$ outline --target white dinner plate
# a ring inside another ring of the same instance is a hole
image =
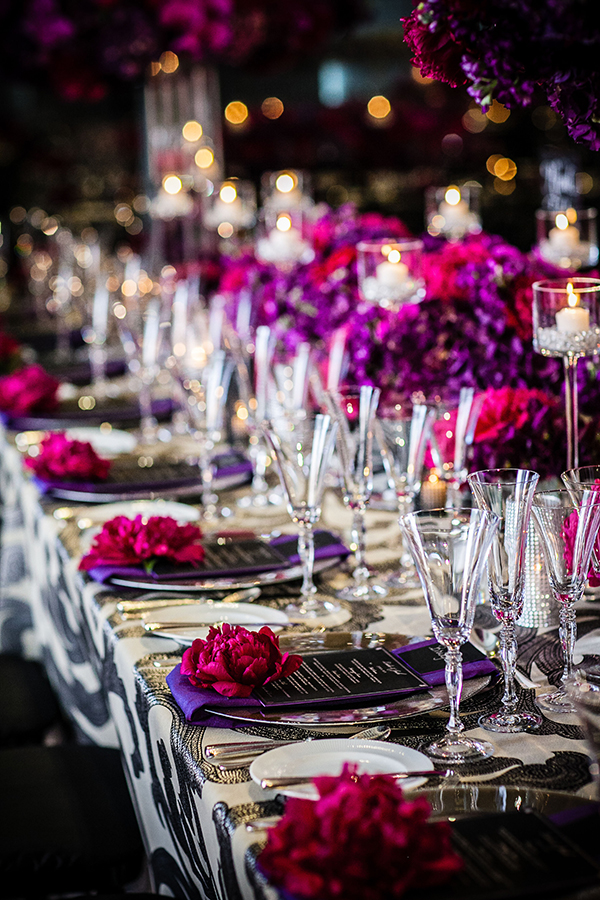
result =
[[[82,511],[79,520],[80,527],[88,527],[92,525],[101,524],[117,516],[125,516],[132,519],[141,514],[146,517],[155,516],[169,516],[180,522],[190,522],[197,521],[200,517],[200,510],[190,505],[166,500],[158,499],[152,500],[124,501],[92,507]]]
[[[81,427],[67,428],[66,433],[68,439],[89,442],[97,453],[102,456],[115,456],[122,453],[129,453],[133,451],[137,443],[135,436],[127,431],[116,429],[104,430],[99,427]]]
[[[174,629],[151,629],[152,634],[173,639],[182,645],[188,646],[197,638],[206,638],[210,624],[225,622],[242,625],[250,630],[259,630],[263,624],[274,623],[269,626],[275,632],[290,623],[287,615],[282,611],[254,604],[213,602],[202,604],[170,607],[148,612],[142,616],[145,628],[152,623],[181,623],[181,627]]]
[[[299,743],[274,749],[263,754],[255,759],[250,766],[250,775],[259,786],[262,779],[305,775],[310,778],[322,775],[339,775],[345,763],[356,764],[360,774],[380,774],[400,772],[411,770],[433,770],[434,766],[430,759],[418,751],[401,745],[383,742],[354,739],[325,739]],[[287,788],[278,788],[277,792],[289,796],[310,799],[319,799],[315,785],[305,784]],[[420,778],[401,780],[403,789],[416,788],[425,782],[426,778]]]

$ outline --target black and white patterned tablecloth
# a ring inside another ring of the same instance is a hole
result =
[[[245,823],[280,810],[283,799],[254,785],[244,767],[223,772],[202,758],[202,744],[231,736],[233,732],[186,724],[165,683],[167,668],[154,666],[156,659],[178,661],[181,651],[173,641],[145,634],[138,619],[124,620],[116,610],[117,594],[87,580],[77,569],[81,536],[73,521],[59,522],[22,470],[19,454],[10,442],[1,437],[0,484],[2,507],[0,570],[0,649],[42,658],[65,709],[82,739],[121,748],[133,796],[145,838],[155,890],[178,897],[238,900],[263,897],[263,889],[253,875],[253,849],[260,838],[246,830]],[[583,735],[574,717],[545,717],[537,735],[491,735],[496,755],[468,770],[478,783],[503,784],[590,795],[590,777]],[[378,606],[355,604],[342,630],[365,629],[412,634],[428,634],[428,615],[419,597],[389,596]],[[556,681],[562,668],[556,630],[545,633],[520,628],[520,667],[540,685]],[[392,514],[372,511],[369,520],[369,560],[381,570],[391,569],[397,558],[398,527]],[[448,717],[443,710],[395,722],[390,740],[417,748],[423,739],[443,732]],[[578,653],[600,653],[600,604],[585,602],[578,611]],[[468,733],[491,738],[477,727],[479,715],[500,705],[501,685],[466,700],[461,711]],[[349,517],[335,496],[329,496],[324,506],[324,525],[349,528]],[[256,522],[246,514],[239,520],[247,527],[291,529],[284,509]],[[301,738],[310,733],[297,728],[257,726],[235,732]],[[347,570],[333,570],[321,583],[326,593],[348,580]],[[282,607],[298,586],[291,585],[277,595],[260,601]],[[534,709],[534,691],[519,689],[521,707]]]

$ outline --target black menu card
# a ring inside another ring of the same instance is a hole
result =
[[[388,651],[381,648],[324,652],[304,655],[302,664],[296,672],[287,677],[255,689],[253,694],[263,705],[283,707],[297,705],[307,706],[335,701],[336,705],[390,699],[420,690],[425,690],[428,686],[424,680]]]

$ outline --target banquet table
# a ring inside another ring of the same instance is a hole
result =
[[[89,543],[89,533],[78,526],[77,506],[69,513],[63,503],[44,498],[23,467],[22,456],[10,431],[0,434],[0,493],[2,504],[0,571],[0,649],[41,659],[80,740],[120,748],[144,839],[153,889],[181,898],[259,899],[269,894],[253,862],[265,834],[245,827],[254,820],[281,812],[284,800],[276,791],[264,791],[250,779],[247,764],[224,771],[203,757],[203,746],[211,742],[269,737],[301,740],[310,736],[346,735],[357,729],[347,726],[337,728],[233,723],[231,728],[212,728],[186,722],[167,685],[165,676],[181,657],[181,647],[172,640],[146,633],[139,618],[126,618],[116,609],[119,599],[134,599],[139,592],[94,583],[78,569],[79,557]],[[486,734],[476,724],[481,713],[499,707],[502,687],[499,682],[465,700],[460,710],[468,734],[492,740],[496,751],[493,757],[464,769],[473,782],[466,795],[475,810],[480,786],[497,787],[497,796],[510,805],[509,788],[519,788],[524,798],[539,791],[582,800],[594,796],[583,734],[574,716],[546,714],[537,734]],[[419,590],[391,593],[379,603],[348,604],[329,626],[333,631],[354,632],[362,631],[419,636],[430,635],[429,617]],[[519,627],[519,668],[538,685],[547,687],[563,669],[557,630]],[[368,561],[380,574],[393,570],[398,561],[399,529],[394,511],[374,508],[368,512]],[[417,749],[425,737],[443,733],[448,711],[440,709],[392,722],[391,741]],[[235,516],[227,525],[261,532],[294,532],[283,506],[243,512],[234,503],[242,488],[227,493]],[[579,603],[577,656],[600,654],[600,602],[592,598]],[[321,524],[342,534],[348,542],[350,517],[334,490],[327,491]],[[349,580],[350,560],[320,574],[320,592],[330,595]],[[298,591],[298,582],[264,590],[260,603],[281,609]],[[534,710],[535,690],[519,688],[520,707]],[[478,613],[489,623],[489,610],[484,603]]]

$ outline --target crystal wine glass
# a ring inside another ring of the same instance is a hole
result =
[[[432,425],[431,446],[432,457],[437,468],[450,489],[447,505],[458,509],[461,505],[461,491],[466,482],[468,471],[468,452],[472,444],[484,397],[483,393],[476,396],[473,388],[462,387],[460,392],[458,406],[455,410],[443,404],[438,409],[438,420]]]
[[[301,604],[291,604],[285,609],[291,619],[299,621],[317,619],[339,610],[341,605],[333,601],[320,599],[315,596],[317,591],[313,578],[314,554],[314,527],[321,515],[321,504],[327,472],[331,464],[338,426],[329,415],[318,414],[314,416],[306,415],[297,417],[289,416],[267,421],[263,425],[264,434],[278,470],[288,512],[298,529],[298,549],[303,569],[302,600]]]
[[[435,415],[434,409],[423,404],[415,403],[410,411],[397,404],[393,410],[387,411],[377,417],[375,423],[375,433],[382,456],[384,467],[393,484],[398,504],[399,515],[403,516],[413,511],[415,499],[420,490],[424,456],[432,422]],[[402,569],[388,576],[385,581],[388,586],[399,588],[418,587],[420,583],[413,566],[411,555],[403,548],[400,561]]]
[[[487,557],[499,524],[499,517],[486,510],[475,509],[459,511],[441,509],[411,513],[400,518],[400,523],[419,574],[431,618],[433,633],[436,639],[445,649],[445,675],[450,704],[450,714],[446,735],[425,747],[425,752],[435,760],[451,764],[458,764],[488,757],[493,754],[495,748],[488,742],[467,738],[461,735],[464,727],[458,715],[462,688],[462,658],[460,648],[469,638],[473,624],[475,608]]]
[[[589,491],[600,492],[600,465],[590,465],[567,470],[562,473],[561,477],[576,506],[580,504],[582,497]],[[592,551],[591,563],[593,571],[590,575],[590,585],[594,587],[600,586],[600,540],[598,538]]]
[[[533,521],[539,537],[547,568],[549,580],[555,599],[559,602],[560,616],[560,639],[564,657],[564,667],[560,685],[557,690],[537,696],[536,703],[543,709],[553,712],[568,713],[576,711],[565,690],[565,684],[573,675],[573,654],[577,632],[576,616],[574,604],[582,598],[589,571],[591,555],[600,527],[600,493],[592,490],[585,491],[576,506],[568,490],[535,492],[532,509]]]
[[[507,468],[478,471],[469,475],[467,479],[479,507],[499,515],[500,523],[494,539],[488,563],[490,599],[494,615],[501,624],[500,640],[504,685],[501,711],[481,718],[480,725],[489,731],[515,733],[537,728],[541,723],[541,717],[524,711],[517,711],[518,701],[514,676],[517,654],[515,625],[522,613],[524,598],[524,565],[526,542],[534,493],[539,477],[538,473],[523,469]]]
[[[213,459],[216,447],[221,442],[224,423],[224,414],[234,363],[222,349],[214,350],[211,342],[206,346],[200,341],[195,344],[188,344],[184,355],[177,360],[176,373],[180,384],[187,398],[186,408],[189,416],[190,429],[197,442],[199,456],[198,461],[202,479],[202,502],[204,519],[211,520],[218,518],[222,512],[218,505],[218,498],[214,490],[214,473],[215,469]]]
[[[373,478],[372,452],[375,417],[380,394],[379,389],[369,385],[341,389],[336,392],[325,392],[325,398],[332,417],[338,422],[338,449],[342,465],[344,503],[351,509],[353,517],[351,546],[355,556],[356,563],[353,573],[354,584],[340,590],[336,596],[349,601],[368,601],[377,600],[387,595],[387,588],[372,579],[365,557],[366,534],[365,513],[372,492]]]

